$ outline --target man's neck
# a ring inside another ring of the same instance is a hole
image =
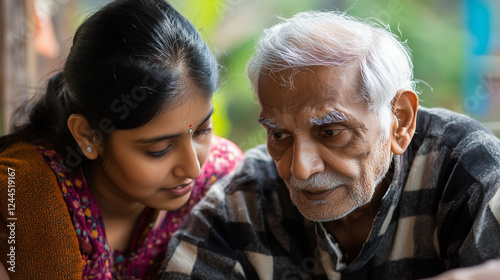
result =
[[[376,188],[373,198],[369,203],[358,208],[343,218],[325,223],[327,228],[336,238],[340,243],[344,251],[348,258],[347,262],[352,262],[360,253],[372,229],[374,221],[380,209],[381,201],[389,186],[389,184],[384,180]]]

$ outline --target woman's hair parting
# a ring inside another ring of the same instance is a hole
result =
[[[365,101],[369,110],[379,115],[383,130],[387,135],[391,119],[391,108],[393,99],[401,89],[408,89],[415,90],[415,83],[413,79],[413,67],[410,52],[405,43],[401,42],[387,27],[374,20],[361,21],[346,14],[333,11],[325,12],[310,11],[300,13],[266,30],[260,40],[255,53],[247,65],[247,72],[256,93],[258,86],[259,74],[272,74],[279,79],[283,85],[293,88],[293,76],[304,67],[320,65],[333,68],[346,67],[360,67],[360,96],[355,97],[359,101]],[[288,69],[292,71],[289,77],[280,76],[280,72]]]
[[[78,148],[67,126],[68,117],[72,114],[81,114],[87,119],[93,131],[103,140],[115,129],[132,129],[144,125],[164,110],[181,102],[189,88],[195,88],[210,98],[218,83],[218,65],[208,46],[204,43],[195,27],[164,0],[119,0],[108,4],[84,21],[75,33],[72,46],[63,70],[52,77],[48,84],[46,93],[31,107],[27,123],[15,127],[10,139],[32,142],[48,143],[64,156]]]

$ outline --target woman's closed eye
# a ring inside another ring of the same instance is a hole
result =
[[[157,151],[148,151],[147,154],[152,157],[155,158],[160,158],[166,154],[169,150],[171,146],[169,145],[164,149]]]
[[[204,135],[211,134],[213,130],[213,128],[212,127],[208,127],[208,128],[196,130],[194,133],[194,135],[195,137]]]

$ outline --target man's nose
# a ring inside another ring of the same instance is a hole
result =
[[[291,172],[294,177],[300,180],[306,180],[312,175],[316,173],[324,171],[324,163],[320,154],[318,144],[313,141],[312,139],[296,138],[294,143],[293,150],[292,161],[290,169]]]

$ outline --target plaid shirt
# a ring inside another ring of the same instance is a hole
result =
[[[187,223],[172,239],[160,279],[415,279],[436,275],[448,269],[475,265],[500,256],[500,146],[500,141],[483,128],[479,123],[465,116],[441,109],[419,108],[416,133],[406,153],[394,157],[389,189],[383,199],[371,232],[358,257],[346,265],[345,256],[340,245],[323,224],[306,220],[292,204],[286,186],[279,176],[274,163],[263,145],[247,152],[245,161],[233,175],[224,179],[212,187],[204,201],[196,207]]]

